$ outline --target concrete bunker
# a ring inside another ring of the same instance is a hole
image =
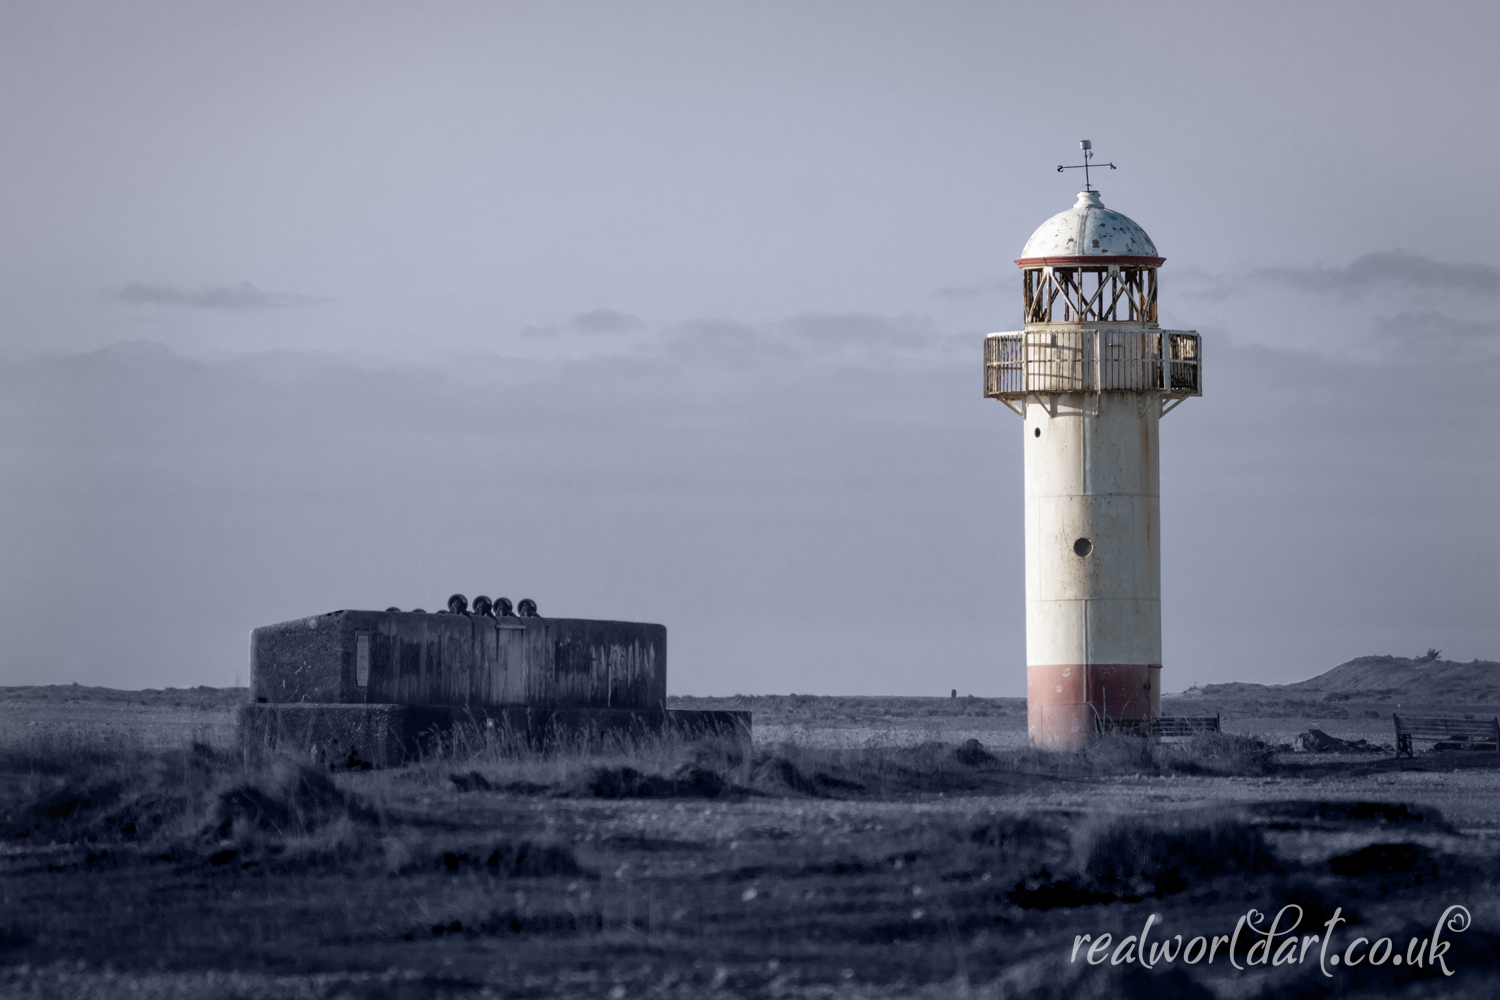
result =
[[[667,628],[646,623],[541,617],[533,600],[521,600],[513,612],[510,600],[475,597],[472,611],[464,595],[454,594],[444,612],[340,610],[255,628],[250,635],[250,701],[240,713],[240,739],[245,748],[297,748],[335,766],[390,766],[417,758],[461,725],[500,729],[534,746],[595,735],[645,735],[675,730],[690,736],[729,736],[748,745],[752,724],[749,712],[667,710]]]

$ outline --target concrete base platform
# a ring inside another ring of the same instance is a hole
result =
[[[244,752],[288,751],[305,753],[335,768],[362,769],[397,766],[492,739],[511,740],[537,750],[602,747],[613,741],[673,735],[687,739],[726,739],[741,745],[744,757],[748,759],[752,736],[751,712],[712,711],[540,708],[520,706],[455,707],[385,704],[249,703],[239,710],[238,741]]]

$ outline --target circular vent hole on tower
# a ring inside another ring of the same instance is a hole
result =
[[[1093,546],[1091,542],[1088,538],[1078,538],[1073,545],[1073,550],[1078,557],[1086,557],[1092,552]]]
[[[1034,436],[1039,438],[1041,434],[1041,429],[1042,428],[1038,427],[1034,429]]]

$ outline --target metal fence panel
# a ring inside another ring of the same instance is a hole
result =
[[[991,334],[985,340],[985,396],[1015,399],[1033,393],[1121,391],[1161,393],[1165,396],[1181,397],[1201,394],[1201,343],[1197,332],[1148,329],[1088,329],[1076,328]]]

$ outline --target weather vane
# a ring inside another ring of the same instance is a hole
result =
[[[1090,140],[1085,139],[1080,141],[1080,147],[1083,151],[1084,164],[1066,166],[1062,165],[1057,166],[1058,173],[1068,169],[1085,169],[1085,191],[1092,191],[1089,176],[1090,162],[1094,156]],[[1109,162],[1100,166],[1107,166],[1112,170],[1117,169],[1113,163]]]

